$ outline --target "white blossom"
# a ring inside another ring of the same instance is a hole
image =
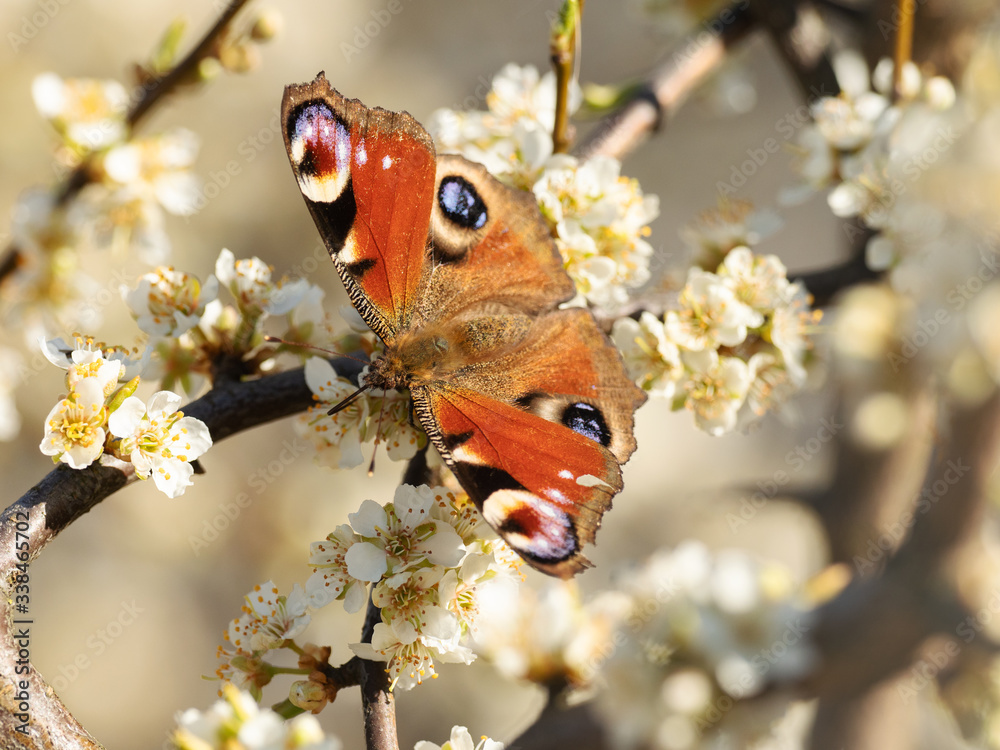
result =
[[[411,628],[404,628],[402,634],[386,623],[376,623],[371,643],[350,643],[350,648],[356,655],[368,660],[386,662],[391,682],[391,689],[409,690],[424,681],[437,676],[434,659],[446,663],[471,663],[475,658],[474,652],[459,643],[461,632],[456,617],[442,610],[431,610],[419,633]]]
[[[612,339],[621,352],[630,377],[642,388],[652,394],[668,399],[672,398],[683,372],[677,345],[667,337],[663,322],[645,310],[637,321],[631,318],[623,318],[615,321],[612,331]]]
[[[72,145],[88,150],[96,150],[112,144],[126,137],[125,116],[128,100],[126,90],[119,82],[111,80],[81,79],[63,79],[54,73],[44,73],[35,78],[32,85],[32,94],[36,107]]]
[[[171,214],[185,216],[193,214],[201,197],[198,179],[189,169],[194,163],[199,147],[199,137],[191,131],[181,127],[165,133],[145,138],[136,138],[113,148],[104,156],[103,165],[106,176],[115,183],[129,187],[144,200],[156,202]]]
[[[679,309],[668,311],[665,322],[665,329],[668,337],[681,347],[690,351],[712,350],[719,345],[734,346],[743,342],[747,335],[747,328],[759,325],[761,321],[759,314],[737,298],[732,282],[728,279],[693,267],[689,273],[687,283],[681,293]]]
[[[272,580],[258,585],[244,597],[246,604],[243,608],[244,614],[240,617],[232,620],[228,628],[226,640],[241,651],[259,652],[274,648],[286,639],[292,639],[304,631],[311,619],[307,609],[309,597],[298,583],[287,597],[280,595]]]
[[[271,278],[272,268],[257,257],[237,260],[231,251],[223,248],[215,265],[215,276],[232,294],[242,312],[251,317],[258,317],[262,314],[280,315],[286,313],[300,303],[308,292],[311,286],[306,279],[273,282]]]
[[[384,507],[373,501],[367,499],[358,511],[349,515],[351,527],[366,541],[354,544],[345,556],[349,573],[360,580],[377,581],[388,575],[391,585],[401,585],[416,566],[424,561],[449,566],[456,566],[464,555],[462,540],[450,525],[431,517],[431,499],[410,485],[400,485],[396,490],[392,504]]]
[[[367,597],[366,584],[349,574],[345,557],[348,550],[362,539],[346,524],[342,524],[323,541],[311,543],[309,564],[313,566],[314,572],[307,581],[306,590],[312,607],[319,608],[334,600],[343,600],[346,611],[351,613],[359,611],[365,604]]]
[[[84,378],[79,381],[73,391],[52,408],[45,420],[45,434],[39,448],[43,454],[56,457],[74,469],[84,469],[103,453],[106,434],[104,427],[107,419],[103,390],[97,378]]]
[[[161,266],[141,276],[136,288],[121,287],[121,294],[141,330],[152,336],[175,337],[179,336],[197,325],[208,303],[215,299],[219,284],[214,276],[210,275],[203,286],[196,277],[169,267]]]
[[[619,161],[608,157],[596,157],[582,164],[572,157],[558,154],[551,159],[533,189],[543,214],[549,222],[567,270],[581,294],[594,304],[606,306],[625,302],[628,289],[640,287],[650,279],[649,262],[654,250],[645,239],[649,232],[648,225],[659,213],[658,197],[643,194],[637,182],[621,176]]]
[[[479,743],[475,743],[468,729],[463,726],[454,726],[451,731],[450,739],[442,745],[437,745],[428,741],[420,741],[415,744],[414,750],[504,750],[504,744],[483,736]]]
[[[342,744],[336,737],[324,734],[315,716],[306,713],[287,721],[270,709],[259,707],[252,695],[228,684],[222,691],[223,698],[204,712],[192,708],[178,713],[175,719],[177,726],[170,738],[173,747],[179,750],[340,750]]]
[[[730,431],[736,426],[739,411],[745,401],[751,382],[751,373],[747,363],[737,357],[721,356],[713,349],[685,352],[682,357],[691,374],[686,384],[686,406],[693,411],[697,425],[710,434],[718,436]]]
[[[159,391],[152,396],[148,406],[136,396],[128,397],[109,417],[108,426],[111,433],[121,439],[118,451],[132,462],[139,477],[145,479],[151,476],[158,489],[173,498],[182,494],[192,483],[193,468],[190,463],[206,452],[212,446],[212,438],[206,425],[198,419],[185,416],[177,410],[181,400],[180,396],[168,391]]]

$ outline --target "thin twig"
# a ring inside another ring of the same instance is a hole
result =
[[[395,707],[387,665],[381,662],[361,660],[361,688],[367,750],[398,750],[398,736],[396,724]],[[426,450],[418,452],[410,461],[404,475],[404,483],[422,484],[428,476]],[[371,644],[375,627],[381,620],[381,611],[370,596],[360,642]]]
[[[140,95],[131,106],[126,116],[126,125],[130,133],[152,109],[195,71],[200,63],[212,52],[220,36],[224,33],[235,16],[249,0],[232,0],[215,23],[202,38],[192,51],[164,76],[151,80],[144,85]],[[83,159],[55,191],[58,205],[63,206],[73,198],[89,183],[93,158],[92,154]],[[5,250],[0,260],[0,284],[20,266],[21,252],[12,242]]]
[[[58,697],[23,655],[15,637],[27,624],[13,622],[11,607],[15,601],[16,576],[24,573],[17,567],[26,563],[16,555],[26,551],[30,581],[30,564],[59,532],[102,501],[135,480],[130,463],[117,465],[94,465],[84,470],[74,470],[61,464],[0,515],[0,684],[17,687],[22,681],[31,700],[27,733],[18,747],[34,750],[61,748],[92,750],[100,746],[67,710]],[[299,368],[252,381],[226,383],[186,406],[183,413],[205,421],[215,442],[240,431],[303,411],[313,403],[312,393],[305,384],[303,369]],[[16,730],[21,721],[15,692],[0,689],[0,737],[22,737]],[[360,368],[359,362],[344,358],[331,362],[338,373],[347,376],[356,375]]]
[[[394,698],[391,688],[387,665],[381,662],[361,660],[361,687],[366,745],[367,750],[399,750],[395,711]],[[371,643],[375,625],[381,621],[381,611],[370,598],[362,634],[362,642]]]
[[[896,521],[913,527],[909,538],[890,560],[883,575],[857,580],[819,611],[813,639],[820,652],[819,668],[813,672],[805,686],[808,693],[821,698],[818,713],[837,712],[845,701],[855,703],[876,684],[911,664],[919,648],[932,634],[941,633],[957,638],[956,628],[969,613],[955,594],[958,576],[948,566],[962,547],[975,540],[986,507],[990,477],[1000,450],[1000,394],[995,393],[983,404],[976,407],[956,407],[948,420],[946,440],[938,448],[925,477],[920,495],[925,500]],[[985,633],[979,633],[977,644],[995,651],[998,645],[990,643]],[[828,737],[823,747],[839,746]]]
[[[787,69],[793,76],[804,99],[810,101],[829,96],[836,96],[840,90],[832,64],[826,48],[827,35],[823,33],[804,33],[803,28],[822,26],[822,20],[811,6],[798,0],[750,0],[750,10],[760,25],[766,30],[778,52],[782,55]]]
[[[719,68],[726,58],[727,50],[748,36],[753,27],[754,19],[747,9],[747,4],[741,1],[728,6],[703,27],[688,35],[676,47],[668,62],[652,74],[623,109],[606,118],[574,151],[581,161],[600,155],[620,158],[633,150],[667,118],[671,116],[702,81]]]
[[[894,49],[893,88],[893,100],[897,101],[904,97],[903,82],[904,67],[912,59],[912,47],[914,28],[914,19],[916,8],[916,0],[897,0],[899,15],[896,31]]]
[[[566,153],[573,138],[569,122],[569,98],[571,86],[576,73],[577,54],[577,40],[580,33],[584,0],[566,0],[563,6],[561,15],[554,25],[550,45],[551,60],[556,76],[556,91],[557,95],[553,133],[553,153]]]

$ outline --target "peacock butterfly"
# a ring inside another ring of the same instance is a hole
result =
[[[385,345],[385,353],[372,364],[363,385],[379,389],[409,389],[416,418],[488,522],[533,568],[566,579],[590,565],[581,548],[592,542],[603,515],[622,486],[621,467],[634,451],[633,412],[646,398],[627,376],[620,356],[587,309],[558,309],[575,291],[532,194],[504,186],[479,165],[454,155],[437,155],[430,136],[409,114],[368,107],[337,93],[321,72],[312,83],[286,86],[282,103],[283,137],[298,185],[356,309]]]

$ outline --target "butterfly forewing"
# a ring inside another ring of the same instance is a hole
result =
[[[285,143],[301,191],[351,297],[363,318],[385,340],[390,340],[397,331],[409,324],[424,268],[436,169],[435,154],[428,134],[408,114],[368,108],[359,102],[341,97],[321,74],[313,83],[287,87],[282,104]]]

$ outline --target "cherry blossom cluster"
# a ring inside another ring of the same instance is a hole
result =
[[[811,350],[810,330],[818,319],[803,285],[788,281],[786,269],[777,256],[756,254],[747,245],[760,235],[732,219],[733,206],[725,206],[719,211],[698,221],[706,235],[693,226],[685,232],[690,243],[700,236],[697,260],[709,266],[692,266],[674,307],[661,319],[646,311],[637,319],[623,318],[616,321],[611,336],[621,351],[630,374],[644,390],[672,401],[674,407],[692,410],[697,426],[715,436],[746,426],[784,401],[807,382],[806,362]]]
[[[340,526],[321,541],[311,544],[309,563],[315,570],[303,589],[297,585],[288,597],[280,595],[272,582],[263,583],[247,595],[243,615],[232,621],[226,634],[227,644],[219,648],[221,664],[216,674],[225,681],[248,689],[256,696],[279,670],[266,660],[268,650],[290,648],[299,654],[299,663],[310,677],[293,685],[289,699],[302,709],[318,712],[337,692],[313,666],[330,655],[315,647],[298,648],[293,641],[308,625],[312,612],[334,601],[341,601],[348,612],[358,612],[369,597],[381,613],[369,643],[350,644],[353,651],[364,659],[385,662],[393,689],[409,689],[436,675],[435,662],[471,663],[475,656],[468,642],[478,620],[481,592],[502,582],[513,586],[519,578],[519,559],[501,540],[497,539],[469,499],[443,488],[399,486],[392,502],[383,506],[369,499]]]
[[[660,551],[622,581],[620,590],[603,595],[618,598],[624,593],[630,600],[599,669],[602,683],[595,705],[616,748],[643,746],[674,750],[716,747],[719,740],[746,748],[780,730],[780,721],[789,713],[790,699],[780,688],[809,673],[817,658],[811,639],[812,620],[806,603],[783,566],[756,560],[738,549],[711,553],[701,542],[686,542],[671,551]]]
[[[154,352],[146,376],[159,379],[165,388],[181,387],[189,394],[198,392],[213,375],[220,357],[240,357],[240,368],[269,372],[279,366],[281,355],[293,355],[292,363],[305,362],[306,381],[317,403],[296,420],[296,430],[314,445],[316,463],[335,468],[352,468],[363,462],[361,444],[375,442],[385,445],[390,460],[407,460],[426,445],[426,433],[411,423],[407,395],[396,391],[367,391],[333,414],[328,413],[358,389],[352,381],[337,375],[327,360],[314,356],[316,348],[368,357],[379,354],[382,344],[350,306],[340,310],[349,327],[346,332],[323,307],[324,290],[301,279],[273,279],[273,269],[259,258],[237,259],[229,249],[221,250],[214,273],[203,283],[190,274],[163,265],[142,276],[135,287],[122,287],[121,294],[140,329],[150,337],[149,348]],[[276,329],[280,344],[269,343],[264,332],[267,320],[287,315],[285,330]],[[217,297],[221,288],[228,292],[234,303],[226,306]]]
[[[476,653],[489,661],[503,674],[513,680],[527,680],[540,685],[564,685],[571,690],[574,701],[592,695],[602,662],[606,656],[614,634],[631,603],[626,597],[601,596],[584,603],[576,583],[550,581],[541,589],[501,582],[488,588],[480,597],[481,620],[474,639]]]
[[[627,301],[628,290],[640,287],[650,279],[649,264],[654,251],[645,238],[649,233],[649,224],[659,213],[657,196],[644,195],[636,181],[621,176],[619,161],[602,156],[583,163],[565,154],[552,155],[552,131],[555,107],[555,81],[551,71],[540,77],[535,67],[509,64],[496,75],[486,99],[488,111],[439,110],[432,117],[428,126],[441,151],[455,152],[485,165],[494,176],[516,187],[533,191],[579,294],[590,304],[610,307]],[[573,112],[580,103],[579,91],[573,88],[568,109]]]
[[[167,389],[180,385],[187,393],[197,393],[212,373],[219,356],[240,356],[247,371],[273,369],[276,355],[290,348],[272,346],[266,343],[263,326],[268,317],[288,315],[288,325],[283,337],[297,344],[329,345],[334,342],[333,325],[321,306],[324,291],[302,279],[272,279],[273,269],[259,258],[237,259],[229,249],[222,249],[216,263],[214,273],[203,283],[195,276],[168,266],[160,266],[140,277],[135,287],[121,286],[121,294],[140,329],[150,337],[149,346],[153,353],[147,377],[157,377]],[[221,286],[230,294],[235,304],[226,305],[217,297]],[[294,352],[301,355],[305,348]]]
[[[38,111],[58,137],[55,155],[57,171],[68,177],[75,170],[85,168],[86,185],[69,201],[64,201],[59,188],[26,190],[14,208],[10,242],[19,252],[19,264],[14,276],[19,291],[13,312],[20,315],[31,339],[79,325],[95,330],[101,321],[100,309],[89,302],[101,287],[81,266],[78,253],[85,248],[114,251],[119,257],[135,254],[151,265],[166,262],[172,249],[165,228],[165,215],[188,216],[200,210],[211,196],[191,169],[199,149],[199,137],[191,131],[180,127],[145,137],[131,133],[130,111],[175,64],[184,24],[170,27],[150,61],[133,66],[136,80],[131,88],[119,81],[84,78],[65,79],[52,71],[35,77],[31,93]],[[246,31],[229,33],[202,62],[190,83],[212,79],[219,71],[246,72],[255,67],[260,57],[259,44],[275,36],[281,21],[273,11],[261,11]]]
[[[211,447],[212,439],[204,423],[179,411],[180,397],[168,391],[158,391],[146,402],[133,395],[139,384],[139,376],[132,373],[141,367],[120,350],[108,349],[90,339],[78,338],[72,348],[60,339],[44,343],[43,352],[52,363],[67,370],[66,385],[68,392],[51,410],[45,420],[45,433],[40,446],[41,452],[74,469],[85,469],[98,459],[128,461],[139,479],[152,478],[156,487],[170,497],[178,497],[192,482],[193,469],[191,463]]]
[[[421,741],[415,744],[414,750],[504,750],[504,744],[483,736],[479,743],[475,743],[468,729],[464,726],[454,726],[451,731],[449,740],[440,746],[428,741]]]
[[[895,377],[915,362],[940,375],[939,382],[965,403],[978,403],[1000,379],[1000,338],[996,322],[1000,309],[1000,225],[996,191],[990,188],[1000,167],[995,124],[1000,114],[993,83],[1000,74],[1000,58],[988,36],[974,46],[966,73],[957,88],[944,78],[926,76],[910,64],[903,69],[901,95],[889,102],[892,62],[881,61],[870,76],[863,62],[852,56],[838,58],[837,74],[845,93],[840,97],[816,103],[815,127],[802,135],[812,145],[799,168],[814,186],[831,188],[827,200],[835,215],[857,219],[874,234],[866,245],[868,267],[883,272],[886,283],[881,289],[854,289],[842,299],[833,341],[849,375],[880,386],[870,404],[892,405],[866,433],[884,448],[905,434],[905,418],[891,418],[891,413],[902,414],[900,396],[883,392],[885,372]]]
[[[192,708],[178,713],[175,720],[176,726],[170,737],[171,746],[177,750],[339,750],[344,746],[337,737],[324,733],[316,717],[310,714],[301,714],[289,720],[272,710],[258,705],[253,696],[230,684],[222,689],[222,698],[204,712]],[[466,726],[453,726],[449,740],[440,745],[427,741],[418,741],[413,750],[503,750],[504,745],[485,736],[476,744]]]
[[[898,264],[910,239],[932,233],[940,217],[928,215],[912,197],[925,173],[950,149],[955,140],[956,114],[956,92],[950,80],[939,76],[925,77],[911,61],[902,68],[900,97],[893,103],[893,61],[883,58],[872,72],[870,85],[868,68],[858,52],[844,51],[834,61],[841,93],[838,97],[822,97],[811,106],[814,123],[799,131],[800,157],[795,164],[805,183],[785,195],[792,200],[807,196],[809,191],[831,187],[827,200],[833,214],[842,218],[859,217],[865,226],[877,231],[867,244],[867,264],[874,270],[884,270]]]
[[[325,735],[317,719],[310,714],[299,715],[289,721],[270,709],[260,707],[251,695],[230,684],[223,688],[222,699],[203,712],[193,708],[177,713],[176,726],[170,737],[171,746],[179,750],[339,750],[343,744],[335,736]]]
[[[351,644],[352,650],[364,659],[386,662],[393,688],[408,689],[437,674],[433,661],[471,663],[475,656],[466,641],[478,618],[478,597],[482,587],[497,579],[516,580],[519,561],[502,541],[496,538],[467,496],[457,495],[444,488],[401,486],[397,490],[392,503],[381,506],[369,500],[326,540],[313,544],[310,560],[316,570],[305,587],[313,601],[323,602],[343,598],[347,609],[359,608],[363,599],[351,591],[372,583],[371,601],[381,610],[381,622],[375,625],[371,643]]]

